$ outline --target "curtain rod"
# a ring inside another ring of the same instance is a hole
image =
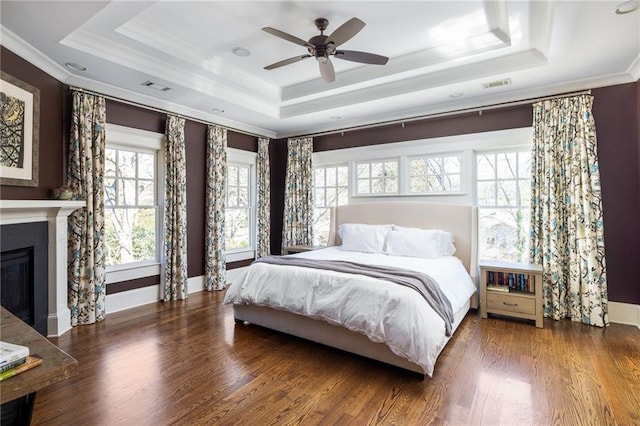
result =
[[[112,96],[73,86],[69,86],[71,90],[86,93],[103,97],[107,99],[119,102],[125,104],[142,108],[147,110],[165,114],[169,114],[195,122],[207,125],[216,125],[215,123],[209,122],[186,115],[180,114],[132,101]],[[266,138],[266,136],[253,133],[227,126],[220,126],[229,130],[250,136],[261,138]]]
[[[505,107],[523,105],[548,100],[571,96],[575,96],[585,94],[591,94],[591,89],[586,90],[571,92],[560,95],[532,98],[516,101],[506,102],[488,105],[486,106],[461,109],[445,112],[392,120],[365,125],[349,127],[341,129],[315,133],[307,135],[305,137],[314,137],[330,135],[340,133],[344,133],[350,131],[361,130],[378,127],[396,124],[400,124],[404,127],[405,123],[427,119],[443,117],[465,113],[478,112],[481,116],[483,111],[496,109]]]

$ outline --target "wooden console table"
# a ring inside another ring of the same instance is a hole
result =
[[[64,380],[77,374],[77,361],[72,357],[60,349],[32,328],[2,307],[1,314],[0,340],[29,347],[30,353],[40,355],[43,361],[41,365],[11,378],[0,382],[0,401],[3,406],[3,415],[7,403],[22,405],[18,410],[22,417],[20,424],[29,424],[36,392],[41,389],[51,384]],[[2,418],[3,425],[6,419]]]

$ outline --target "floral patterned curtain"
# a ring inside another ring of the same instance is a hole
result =
[[[205,239],[205,264],[206,286],[207,291],[224,289],[226,282],[225,225],[226,190],[227,154],[227,130],[217,126],[208,126],[206,158],[206,216]]]
[[[104,202],[105,134],[106,112],[106,103],[103,97],[75,91],[73,95],[72,117],[67,182],[77,199],[86,200],[86,207],[78,210],[71,214],[68,221],[68,295],[71,314],[71,325],[91,324],[105,319],[105,279]]]
[[[568,318],[572,320],[602,327],[608,325],[607,293],[601,194],[595,124],[591,111],[593,97],[588,94],[542,101],[534,105],[534,137],[532,154],[531,249],[531,260],[544,266],[543,292],[545,316],[555,319]]]
[[[186,155],[184,131],[185,119],[171,115],[167,115],[166,134],[165,160],[166,164],[165,229],[164,289],[163,296],[164,301],[188,298],[187,253],[186,166]]]
[[[270,139],[266,138],[259,138],[258,143],[257,174],[257,249],[256,258],[270,255],[270,173],[269,150]]]
[[[285,203],[283,223],[283,248],[293,245],[312,245],[313,239],[312,164],[313,138],[308,137],[304,138],[289,138],[288,143],[288,158],[286,171],[285,194]]]

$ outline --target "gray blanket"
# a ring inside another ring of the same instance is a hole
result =
[[[433,278],[426,274],[400,268],[363,264],[345,261],[310,259],[292,256],[267,256],[258,259],[253,263],[264,263],[277,265],[292,266],[319,269],[361,275],[384,280],[411,288],[418,292],[438,315],[444,320],[446,337],[451,335],[454,316],[450,302]]]

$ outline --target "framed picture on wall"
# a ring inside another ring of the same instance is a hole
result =
[[[27,84],[4,72],[0,72],[0,184],[14,186],[38,186],[38,174],[40,95],[39,89]]]

